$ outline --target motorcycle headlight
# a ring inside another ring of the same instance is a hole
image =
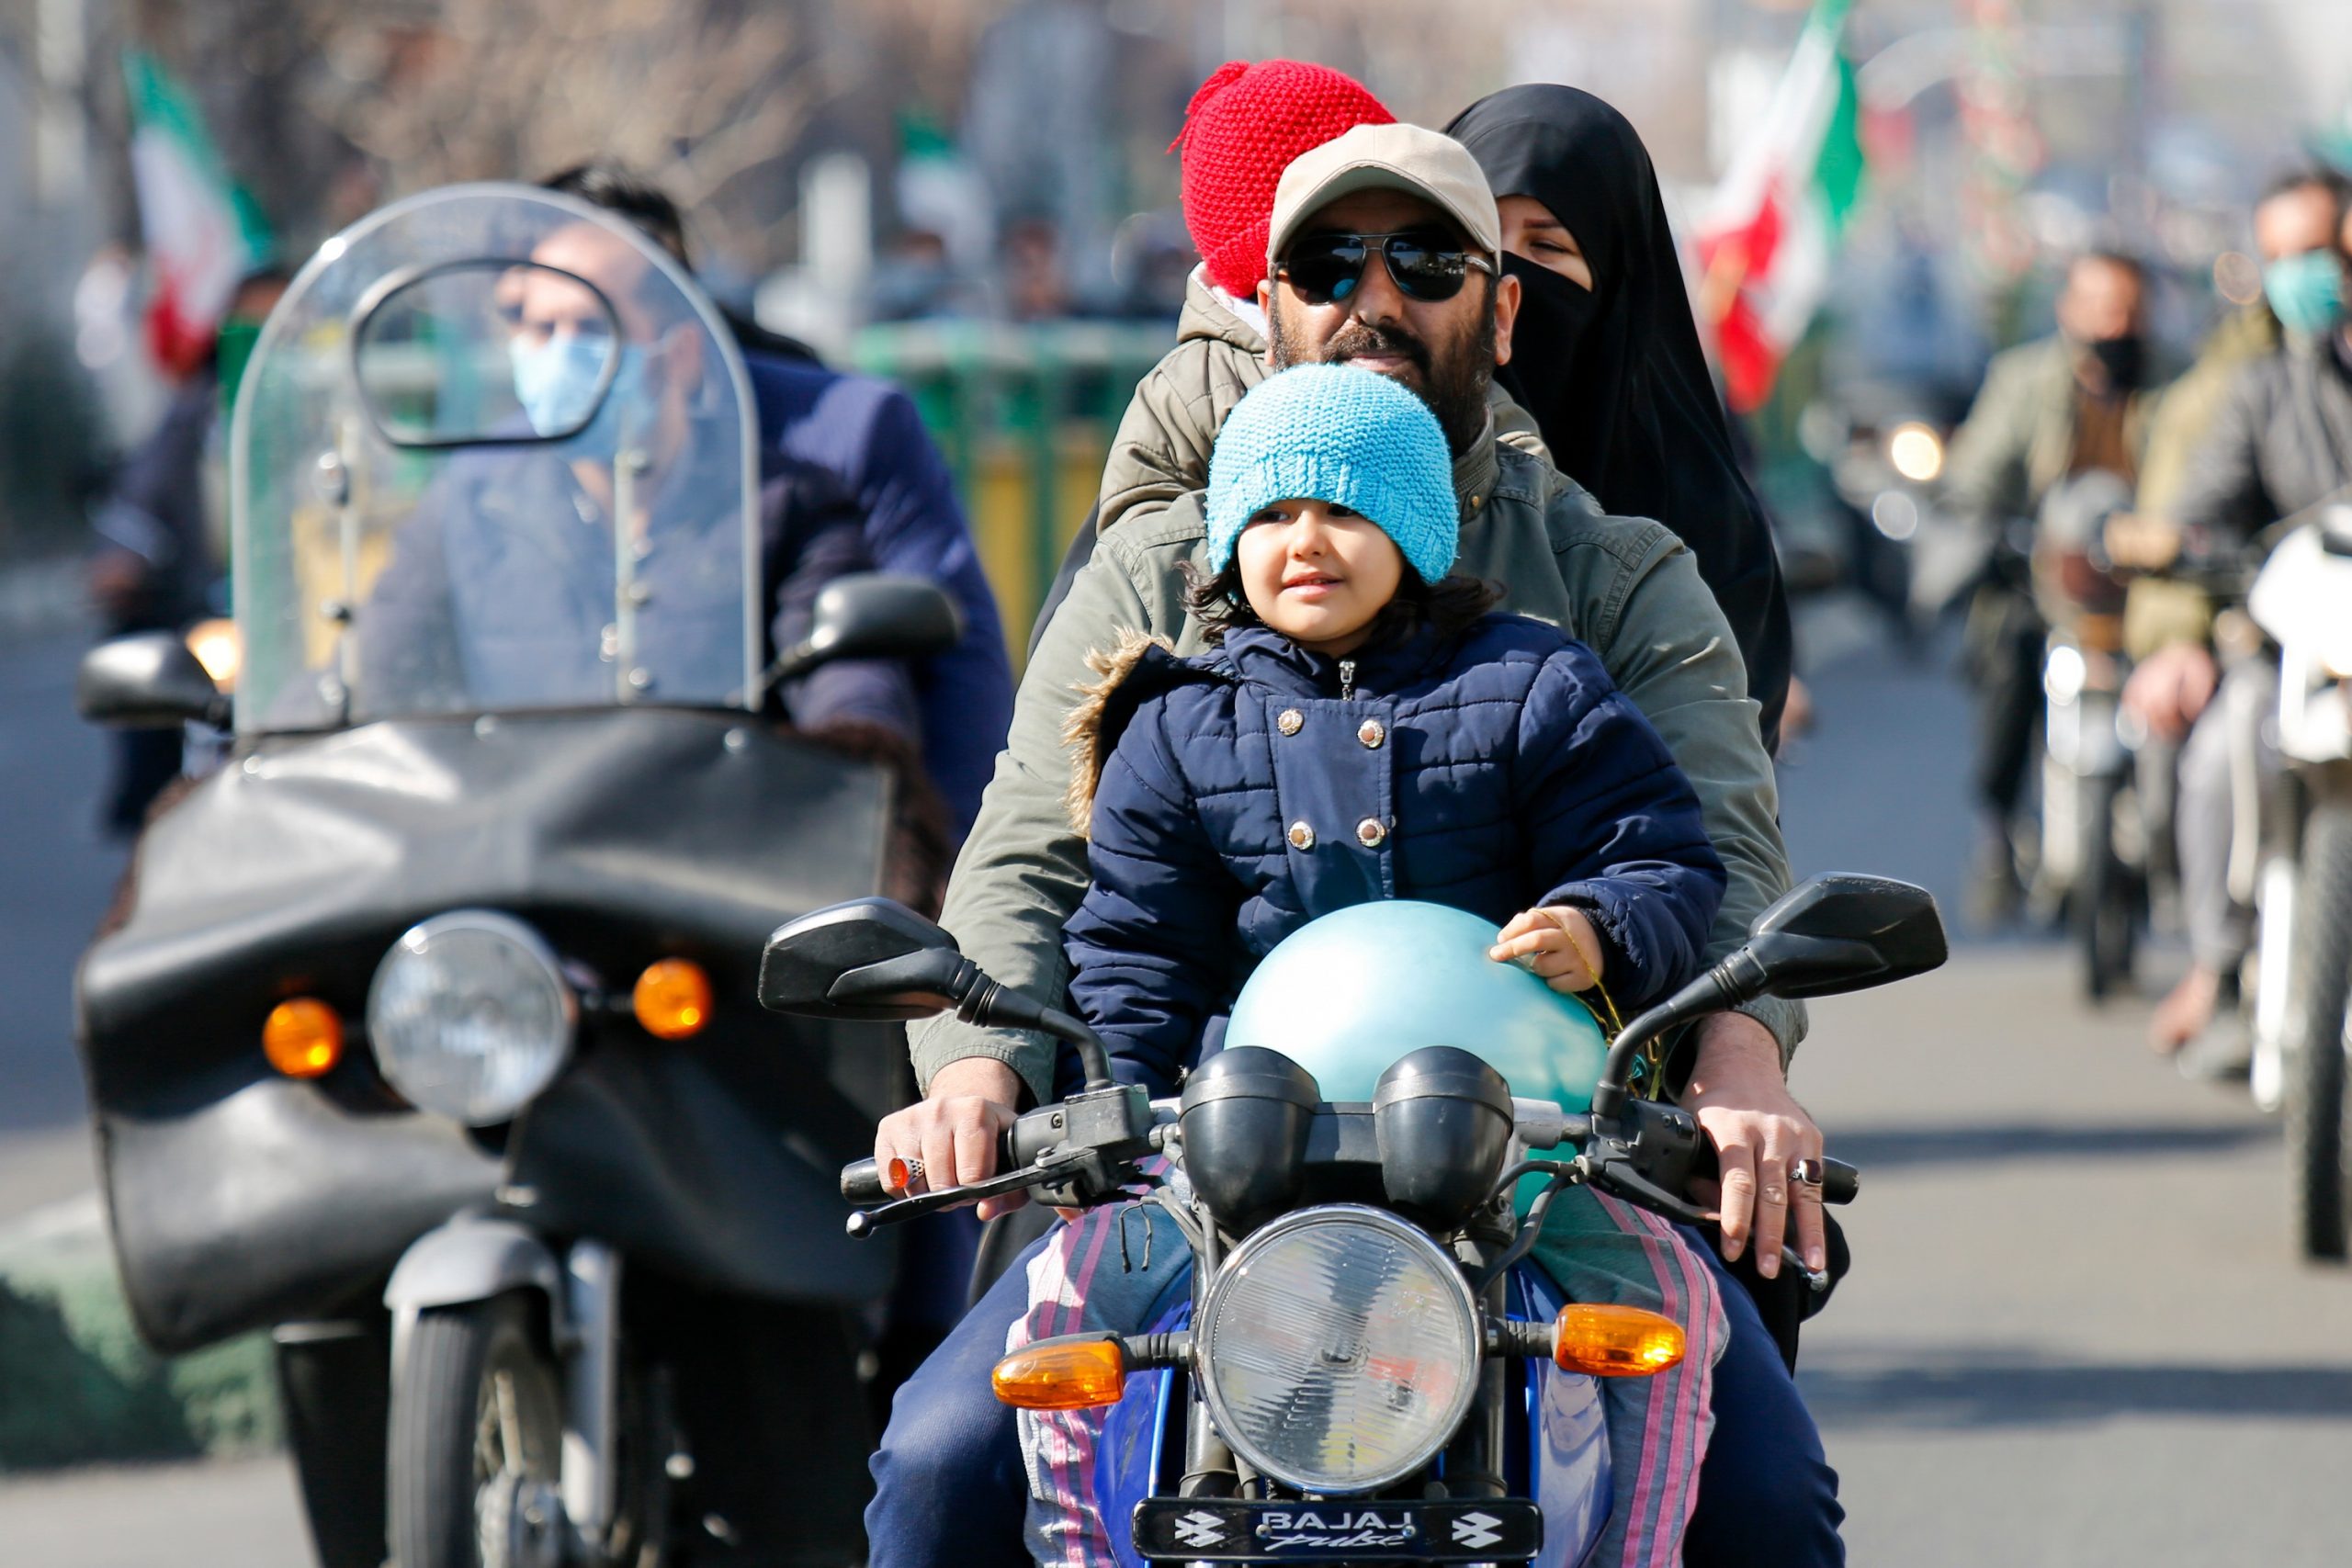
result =
[[[1427,1463],[1453,1436],[1475,1399],[1481,1354],[1476,1303],[1457,1263],[1427,1235],[1391,1213],[1360,1205],[1330,1205],[1295,1212],[1272,1222],[1237,1247],[1205,1296],[1194,1337],[1204,1396],[1216,1427],[1238,1454],[1264,1474],[1305,1491],[1331,1495],[1370,1491],[1399,1480]]]
[[[531,928],[508,915],[466,909],[419,922],[401,937],[379,964],[370,987],[366,1018],[369,1042],[387,1081],[413,1105],[478,1127],[508,1120],[551,1082],[571,1055],[578,1005],[551,950]]]

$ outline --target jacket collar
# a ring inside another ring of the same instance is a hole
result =
[[[1229,631],[1214,662],[1223,667],[1243,683],[1293,695],[1335,698],[1340,694],[1340,660],[1308,650],[1270,628],[1252,625]],[[1423,624],[1403,638],[1370,644],[1345,657],[1353,663],[1353,689],[1359,695],[1388,695],[1407,687],[1438,663],[1451,648],[1452,639],[1442,639],[1432,628]]]
[[[1467,524],[1478,515],[1490,500],[1500,473],[1494,415],[1490,402],[1482,429],[1466,452],[1453,459],[1453,479],[1462,522]]]

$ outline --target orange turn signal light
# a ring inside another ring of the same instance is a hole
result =
[[[647,1032],[659,1039],[673,1041],[688,1038],[699,1032],[709,1021],[713,1004],[712,987],[705,970],[690,960],[672,958],[658,961],[646,968],[636,981],[632,998],[635,1016]]]
[[[1043,1341],[1010,1354],[997,1363],[990,1377],[996,1396],[1003,1404],[1020,1408],[1058,1410],[1088,1408],[1116,1404],[1123,1395],[1125,1375],[1124,1352],[1114,1337],[1086,1339]]]
[[[1686,1349],[1685,1332],[1679,1325],[1658,1314],[1630,1306],[1593,1303],[1572,1303],[1564,1308],[1556,1320],[1554,1359],[1562,1369],[1599,1376],[1651,1376],[1668,1370],[1682,1361]]]
[[[342,1021],[334,1009],[314,998],[298,998],[279,1003],[267,1015],[262,1031],[265,1054],[273,1067],[286,1077],[300,1079],[317,1078],[333,1069],[340,1059],[344,1045]]]

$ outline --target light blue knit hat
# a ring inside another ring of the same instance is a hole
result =
[[[1236,540],[1251,517],[1278,500],[1308,499],[1348,507],[1381,526],[1424,582],[1434,584],[1448,575],[1458,552],[1459,516],[1449,450],[1435,416],[1415,394],[1386,376],[1341,364],[1307,364],[1283,370],[1249,392],[1227,417],[1214,446],[1206,501],[1210,570],[1221,573],[1232,558]]]

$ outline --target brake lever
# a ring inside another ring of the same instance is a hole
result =
[[[1622,1161],[1607,1159],[1589,1166],[1588,1183],[1689,1225],[1720,1225],[1720,1213],[1704,1211],[1663,1190],[1626,1167]],[[1781,1250],[1782,1263],[1803,1277],[1813,1294],[1826,1293],[1833,1282],[1828,1271],[1811,1269],[1794,1246],[1783,1245]]]
[[[935,1190],[890,1201],[875,1208],[852,1213],[846,1223],[846,1233],[853,1238],[865,1238],[879,1227],[910,1220],[939,1210],[1045,1183],[1060,1174],[1057,1167],[1027,1165],[974,1183]]]

